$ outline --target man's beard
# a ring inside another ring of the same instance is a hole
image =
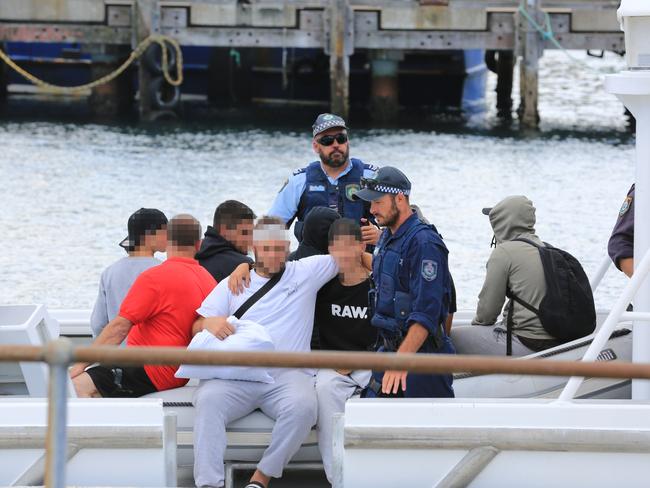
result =
[[[338,152],[333,152],[329,156],[325,156],[323,152],[318,153],[323,164],[333,168],[338,168],[346,164],[348,160],[349,154],[349,149],[344,152],[338,151],[343,157],[336,159],[331,158]]]
[[[396,224],[399,219],[400,213],[399,215],[399,210],[396,204],[394,196],[391,201],[391,206],[390,213],[386,217],[382,225],[382,226],[387,227],[392,227]]]

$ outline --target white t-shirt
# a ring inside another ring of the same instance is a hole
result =
[[[246,312],[242,318],[256,322],[266,327],[277,351],[304,352],[309,351],[313,326],[315,302],[319,289],[338,274],[338,266],[330,255],[318,255],[286,263],[286,269],[280,281],[265,295]],[[227,280],[222,280],[204,300],[197,313],[203,317],[230,316],[253,294],[270,279],[261,277],[252,271],[250,286],[237,296],[233,295],[228,288]]]

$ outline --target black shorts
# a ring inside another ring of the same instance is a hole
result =
[[[156,392],[157,390],[147,375],[143,367],[124,367],[97,365],[86,370],[93,382],[96,388],[102,397],[140,397],[146,394]]]

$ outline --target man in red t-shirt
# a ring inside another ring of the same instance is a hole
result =
[[[141,273],[132,286],[121,305],[118,316],[108,324],[92,345],[120,345],[126,338],[127,346],[168,346],[187,347],[192,337],[192,325],[198,317],[196,311],[217,283],[209,272],[193,258],[200,246],[202,233],[200,223],[192,216],[184,214],[172,218],[168,224],[167,260]],[[88,368],[89,363],[77,363],[71,369],[70,374],[79,397],[137,397],[150,393],[183,386],[188,380],[175,378],[176,367],[168,366],[121,367],[106,365],[101,365]]]

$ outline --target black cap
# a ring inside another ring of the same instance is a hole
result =
[[[407,177],[401,171],[394,167],[386,166],[379,169],[375,174],[373,178],[366,179],[362,177],[362,189],[353,195],[353,199],[361,199],[367,201],[372,201],[380,198],[386,194],[396,194],[401,193],[407,196],[410,194],[411,184]]]
[[[344,119],[338,115],[327,113],[318,115],[312,127],[314,137],[328,129],[336,127],[347,129],[346,123]]]
[[[141,238],[148,232],[152,233],[157,231],[166,226],[168,221],[164,213],[157,209],[149,208],[141,208],[135,212],[129,217],[128,224],[128,236],[118,244],[127,251],[133,251],[138,244],[139,246]]]
[[[487,216],[491,211],[493,207],[482,208],[482,213]]]

